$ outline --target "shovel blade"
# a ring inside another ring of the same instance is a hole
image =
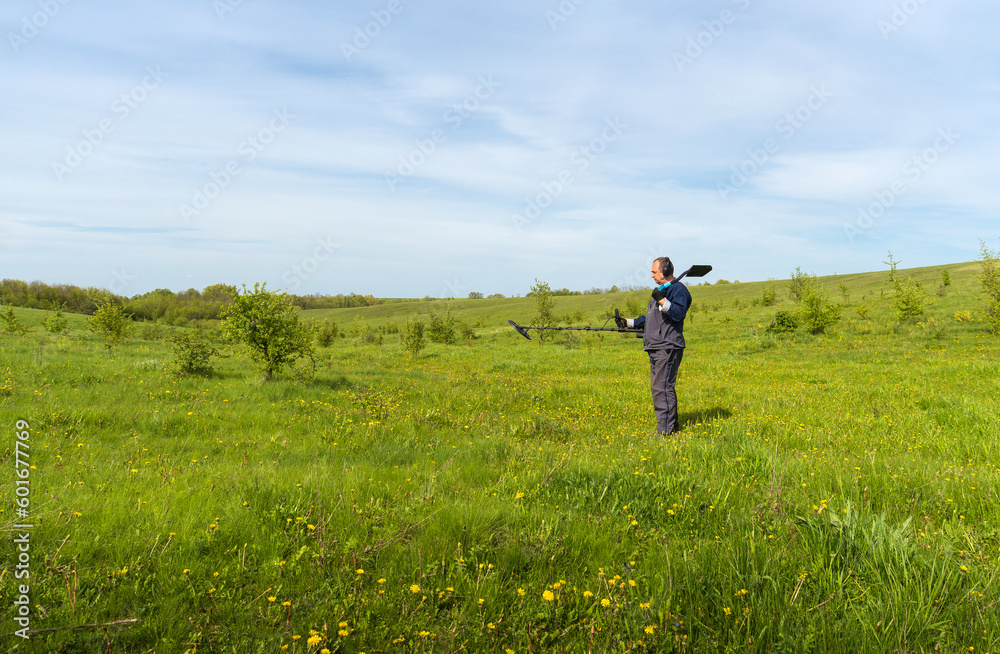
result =
[[[706,275],[712,271],[712,265],[693,265],[686,273],[687,276],[692,277],[702,277]]]

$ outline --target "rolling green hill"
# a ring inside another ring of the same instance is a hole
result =
[[[336,320],[345,336],[318,350],[316,372],[286,371],[267,384],[239,349],[224,345],[210,375],[177,375],[169,328],[150,323],[134,325],[131,340],[110,350],[73,314],[66,333],[50,334],[40,327],[49,311],[12,310],[29,334],[0,334],[0,458],[7,501],[0,509],[0,602],[27,610],[31,640],[10,634],[22,627],[7,617],[0,647],[9,652],[526,652],[989,652],[1000,647],[1000,341],[983,319],[977,264],[897,271],[923,284],[925,313],[901,323],[886,272],[819,278],[814,283],[841,315],[824,333],[769,331],[777,312],[800,315],[804,306],[789,297],[789,280],[774,282],[775,304],[764,305],[765,283],[695,285],[678,388],[682,431],[666,439],[654,435],[646,356],[634,336],[563,331],[547,343],[525,341],[505,320],[531,321],[533,298],[392,303],[360,309],[304,312],[309,320]],[[474,337],[408,354],[394,330],[409,317],[448,311],[477,326]],[[605,295],[556,297],[555,312],[597,326],[613,307],[644,306],[648,290]],[[351,335],[361,319],[383,332],[380,344]],[[26,560],[14,539],[31,534]]]

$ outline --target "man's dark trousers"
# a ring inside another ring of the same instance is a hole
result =
[[[651,386],[652,396],[657,423],[657,432],[661,434],[669,434],[678,430],[678,408],[675,386],[683,354],[683,349],[648,350],[651,370]]]

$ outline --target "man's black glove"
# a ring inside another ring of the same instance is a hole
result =
[[[614,320],[617,328],[622,329],[626,328],[627,326],[626,320],[620,316],[619,310],[616,307],[614,314]]]
[[[658,303],[661,299],[665,298],[665,292],[655,288],[652,292],[652,298]]]

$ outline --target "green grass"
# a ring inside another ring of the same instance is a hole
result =
[[[381,347],[342,337],[322,351],[316,379],[301,382],[288,373],[265,385],[242,356],[219,360],[212,377],[175,376],[163,330],[138,325],[132,342],[109,351],[71,314],[69,335],[49,336],[39,326],[47,311],[14,310],[34,331],[26,337],[0,336],[0,418],[4,469],[14,471],[14,423],[21,418],[32,426],[31,628],[45,629],[137,619],[134,623],[37,634],[29,641],[7,635],[0,646],[11,652],[281,652],[415,652],[666,651],[717,652],[999,651],[1000,513],[997,494],[1000,477],[1000,341],[980,319],[975,263],[949,266],[952,284],[939,296],[940,268],[899,271],[925,283],[929,306],[921,323],[898,325],[885,272],[818,279],[830,299],[845,304],[839,325],[825,335],[767,333],[776,310],[797,310],[780,281],[777,306],[760,306],[761,283],[696,286],[679,386],[683,433],[665,440],[649,436],[654,427],[642,343],[629,335],[563,333],[545,345],[526,341],[505,322],[531,323],[533,299],[422,301],[305,313],[308,320],[334,319],[347,332],[357,316],[388,332]],[[477,327],[478,339],[451,346],[432,344],[414,358],[387,327],[448,308]],[[556,297],[556,312],[599,326],[612,307],[645,302],[646,290],[626,294]],[[2,603],[10,607],[17,595],[14,535],[0,539]],[[9,530],[16,521],[11,500],[0,517]],[[13,498],[13,473],[0,480]]]

